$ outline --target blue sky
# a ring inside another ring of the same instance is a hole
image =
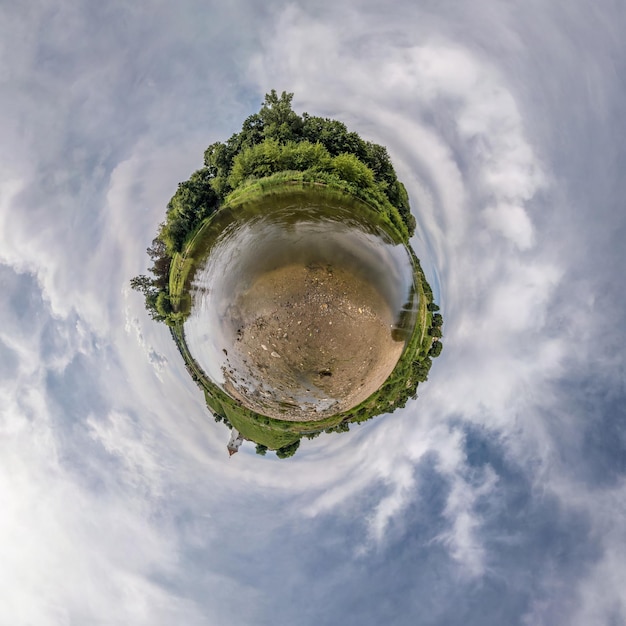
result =
[[[585,626],[626,624],[626,478],[624,271],[626,131],[626,14],[619,2],[526,2],[325,2],[106,2],[35,1],[0,5],[0,544],[0,624],[20,625],[329,624]],[[210,419],[166,329],[150,321],[128,283],[149,262],[145,253],[176,185],[200,165],[205,147],[234,133],[271,88],[295,92],[294,109],[341,119],[364,137],[386,145],[410,196],[418,227],[413,244],[439,296],[445,319],[443,350],[417,400],[393,415],[303,444],[295,457],[284,461],[256,456],[250,443],[229,460],[226,431]]]

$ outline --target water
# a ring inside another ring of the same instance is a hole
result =
[[[191,285],[191,312],[185,324],[185,334],[190,352],[207,376],[227,393],[255,411],[277,418],[296,420],[321,418],[353,407],[381,386],[394,368],[415,323],[417,300],[412,262],[406,247],[386,231],[375,213],[364,208],[362,203],[327,193],[323,188],[285,193],[219,213],[202,241],[203,258],[198,261]]]

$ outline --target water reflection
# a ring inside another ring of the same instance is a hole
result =
[[[259,213],[257,205],[225,211],[215,228],[216,236],[206,239],[207,256],[198,266],[191,285],[192,308],[184,328],[190,353],[210,379],[226,393],[250,409],[276,419],[307,421],[331,416],[356,406],[383,384],[395,366],[414,325],[417,302],[411,259],[404,245],[394,242],[373,214],[363,212],[363,208],[319,200],[319,194],[298,193],[280,197]]]

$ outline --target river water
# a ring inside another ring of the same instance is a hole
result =
[[[376,214],[361,203],[318,187],[279,194],[221,211],[213,220],[202,241],[203,258],[199,260],[191,284],[191,312],[185,324],[185,336],[191,354],[211,380],[254,411],[280,419],[307,420],[321,418],[353,407],[374,392],[387,379],[401,354],[415,322],[417,306],[414,270],[407,248],[386,231]]]

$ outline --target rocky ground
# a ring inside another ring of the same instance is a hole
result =
[[[272,417],[294,421],[321,419],[355,406],[381,386],[393,369],[401,354],[404,344],[393,340],[391,332],[393,314],[378,292],[365,280],[337,267],[316,265],[302,266],[291,265],[264,274],[235,298],[228,312],[228,321],[232,328],[232,341],[224,347],[226,384],[225,389],[251,409]]]

